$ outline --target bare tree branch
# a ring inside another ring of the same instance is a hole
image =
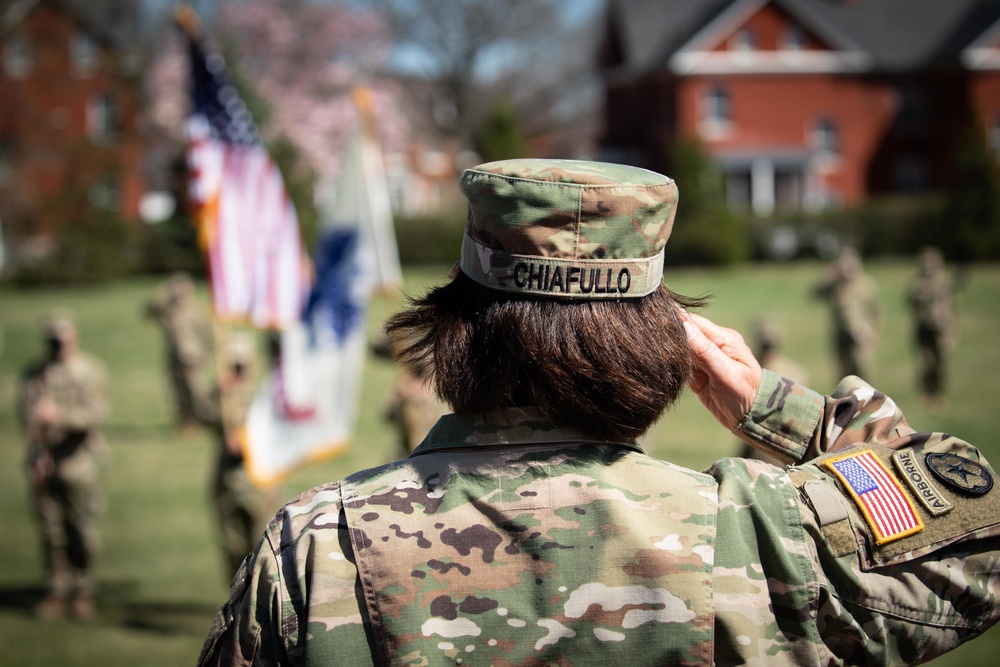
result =
[[[558,0],[372,0],[372,5],[383,12],[398,45],[418,54],[423,67],[417,68],[421,75],[435,84],[440,105],[452,107],[453,126],[442,128],[467,141],[494,105],[501,101],[517,109],[521,126],[528,136],[560,130],[575,123],[579,133],[592,131],[593,123],[585,118],[593,115],[596,99],[591,68],[594,58],[594,40],[589,28],[569,29],[561,20]]]

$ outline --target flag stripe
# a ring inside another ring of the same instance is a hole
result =
[[[883,528],[883,535],[889,535],[904,531],[917,525],[917,517],[899,492],[895,482],[878,462],[874,461],[871,454],[866,454],[858,457],[859,464],[874,476],[880,487],[880,491],[863,494],[864,498],[872,498],[873,506],[878,508],[877,515]],[[894,494],[891,490],[897,490]]]
[[[883,534],[892,534],[902,529],[897,509],[891,499],[877,491],[870,491],[860,495],[872,512]],[[882,479],[878,479],[877,466],[873,466],[866,456],[860,456],[855,460],[870,474],[874,477],[881,488],[886,482]]]

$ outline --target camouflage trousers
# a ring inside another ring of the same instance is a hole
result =
[[[945,336],[940,330],[928,327],[918,327],[917,332],[917,342],[919,353],[919,380],[922,393],[927,396],[938,396],[943,393],[945,378]]]
[[[844,331],[837,331],[835,338],[835,343],[838,365],[838,377],[845,377],[853,375],[866,379],[870,379],[870,372],[871,358],[873,350],[867,345],[862,345],[851,333]]]
[[[198,398],[198,393],[201,389],[198,385],[198,374],[193,368],[172,361],[169,366],[169,373],[175,404],[176,421],[178,425],[183,426],[193,424],[197,422],[196,405]]]
[[[67,598],[75,595],[92,595],[96,587],[94,576],[94,563],[99,544],[97,524],[101,501],[96,472],[96,463],[89,456],[77,455],[70,461],[61,463],[49,479],[45,489],[35,495],[34,504],[40,527],[43,556],[48,582],[49,596]]]

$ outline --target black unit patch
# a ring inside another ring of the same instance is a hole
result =
[[[925,456],[925,465],[932,474],[950,487],[971,495],[982,495],[988,492],[993,486],[993,479],[989,472],[980,464],[964,457],[948,453],[930,453]]]

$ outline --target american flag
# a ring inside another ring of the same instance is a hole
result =
[[[846,457],[827,461],[826,465],[835,472],[855,500],[875,534],[876,541],[879,545],[899,539],[923,530],[924,524],[906,493],[892,474],[869,448]]]
[[[224,59],[217,53],[207,54],[198,38],[188,33],[191,74],[192,111],[188,121],[189,196],[196,209],[201,240],[208,258],[213,308],[218,319],[249,322],[259,327],[282,328],[298,319],[309,287],[308,263],[302,247],[296,212],[283,184],[282,176],[265,149],[249,111],[227,75]]]

